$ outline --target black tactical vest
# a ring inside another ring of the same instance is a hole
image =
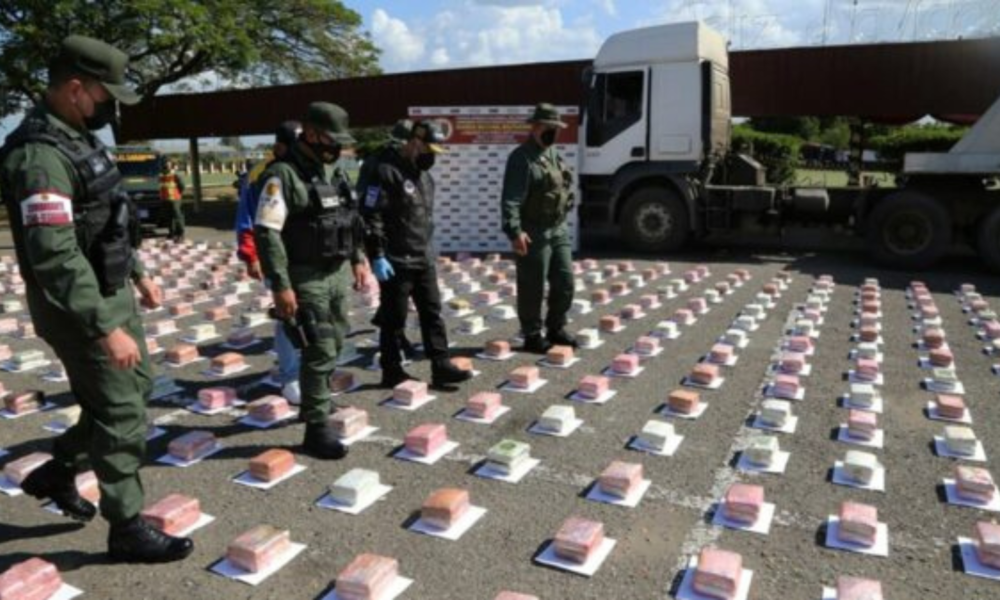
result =
[[[350,258],[363,241],[363,226],[353,191],[345,178],[335,174],[335,183],[326,184],[316,177],[306,185],[309,201],[307,210],[289,215],[282,231],[282,239],[290,263],[325,267]],[[303,171],[296,167],[297,174]]]
[[[109,152],[95,137],[92,146],[79,139],[73,139],[43,116],[31,115],[9,136],[0,152],[0,164],[11,151],[29,143],[44,143],[56,148],[70,161],[76,173],[78,188],[73,195],[74,224],[79,247],[92,266],[105,297],[112,296],[123,287],[133,268],[133,250],[139,243],[137,226],[128,196],[120,188],[122,177]],[[3,198],[13,225],[22,223],[19,199],[11,197],[10,186],[3,186]]]

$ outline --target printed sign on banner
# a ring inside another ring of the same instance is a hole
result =
[[[448,152],[439,156],[432,172],[436,182],[435,239],[439,252],[507,252],[511,246],[501,229],[501,195],[506,159],[514,148],[527,139],[530,127],[526,120],[533,112],[532,106],[489,106],[485,107],[410,107],[409,112],[410,119],[422,119],[434,122],[442,132]],[[558,132],[557,149],[572,173],[577,206],[580,200],[578,172],[579,154],[577,143],[580,117],[578,108],[561,106],[559,110],[568,127]],[[577,211],[575,207],[568,220],[574,249],[578,249],[579,239]]]

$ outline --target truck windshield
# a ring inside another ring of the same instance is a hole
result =
[[[639,121],[642,115],[642,100],[644,76],[643,71],[628,71],[624,72],[598,74],[591,89],[587,117],[587,145],[594,147],[601,146]]]
[[[161,157],[153,153],[119,152],[114,155],[115,160],[119,170],[124,177],[155,177],[159,176],[161,167]]]

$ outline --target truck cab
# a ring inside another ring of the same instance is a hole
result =
[[[129,194],[137,209],[141,226],[156,228],[160,221],[159,209],[160,205],[159,178],[166,159],[162,153],[150,147],[140,146],[119,146],[112,149],[112,154],[123,177],[123,189]]]
[[[682,246],[690,232],[700,227],[697,205],[699,176],[727,154],[731,135],[731,106],[726,39],[702,23],[680,23],[626,31],[607,39],[584,78],[588,87],[581,139],[581,220],[584,225],[611,224],[619,227],[623,239],[634,249],[642,251],[668,251]]]

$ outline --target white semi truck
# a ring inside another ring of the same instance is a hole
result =
[[[731,111],[727,45],[722,35],[700,23],[686,23],[631,30],[609,37],[584,76],[588,89],[580,139],[581,218],[585,224],[605,223],[617,226],[622,239],[635,250],[660,253],[678,249],[690,239],[751,229],[776,232],[799,223],[846,226],[863,238],[871,255],[883,265],[912,269],[930,266],[961,240],[971,242],[991,268],[1000,269],[1000,104],[999,100],[949,153],[908,155],[895,188],[792,188],[766,185],[763,168],[749,157],[730,154]]]

